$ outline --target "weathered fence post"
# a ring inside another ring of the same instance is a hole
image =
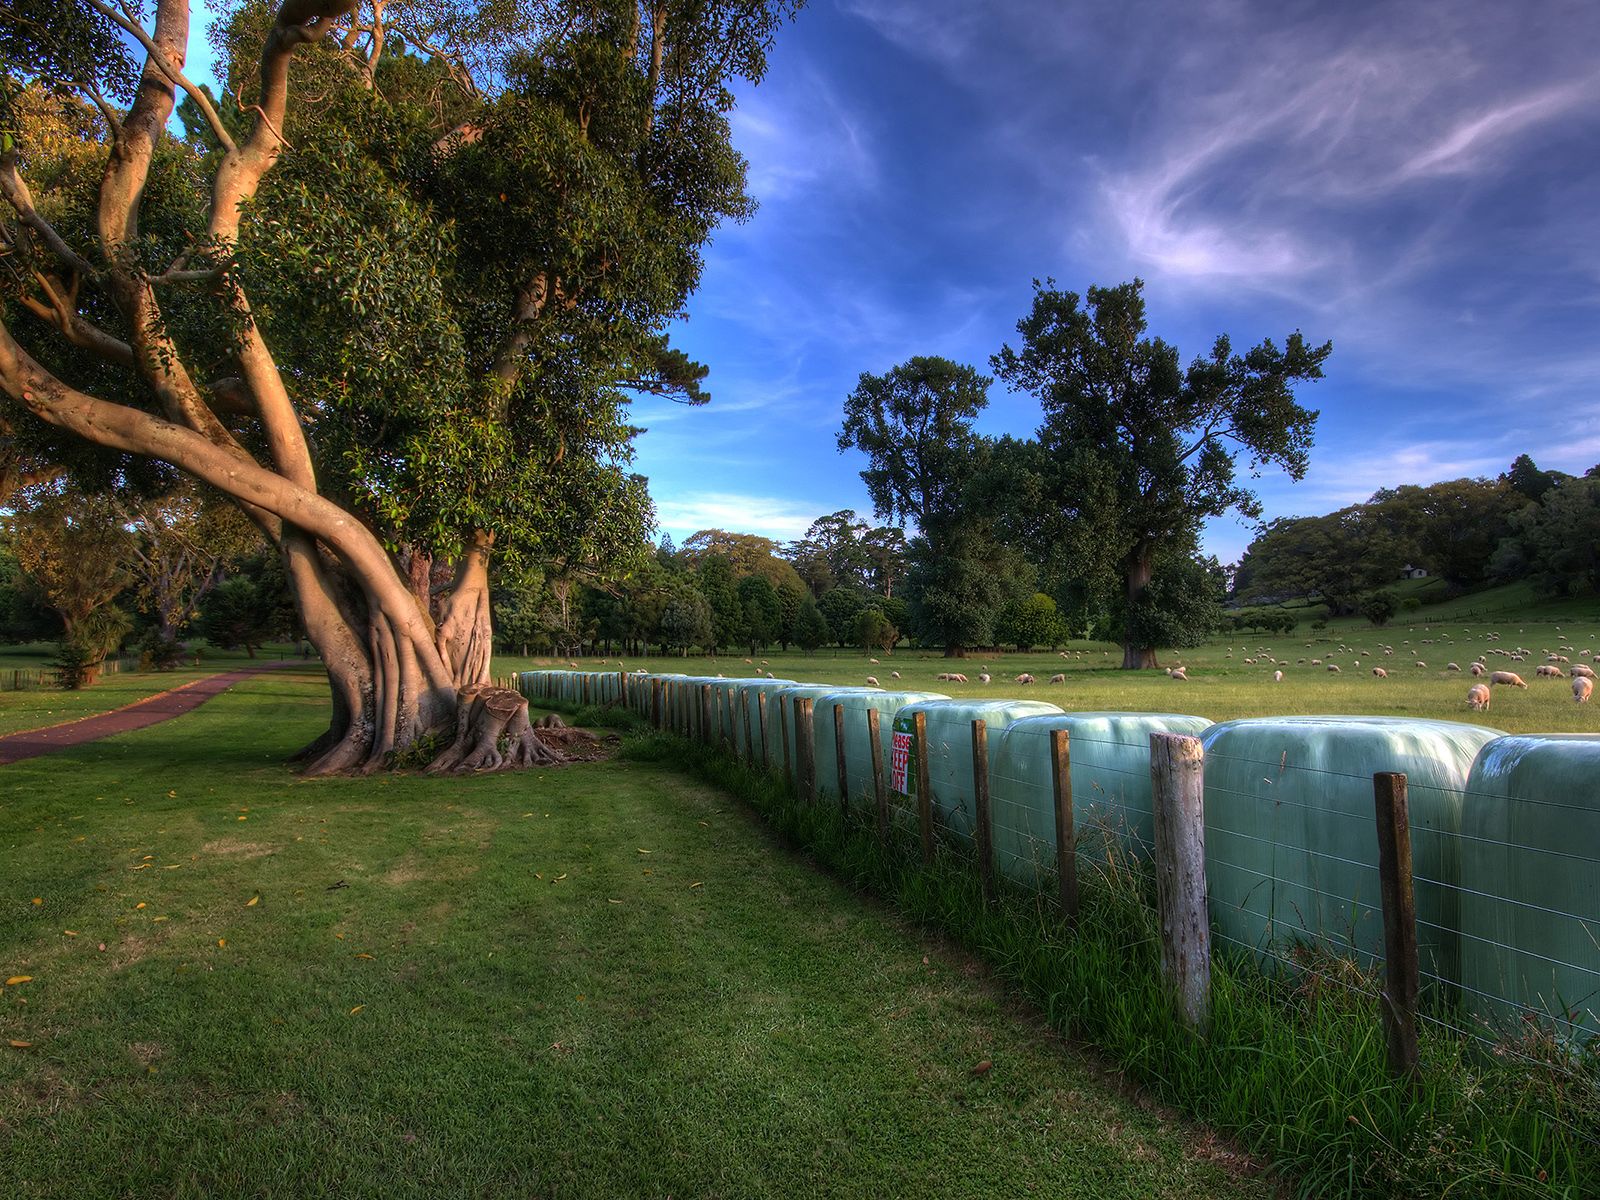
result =
[[[889,808],[884,776],[882,748],[880,734],[880,716],[877,709],[869,706],[866,711],[873,779],[875,810],[879,840],[886,842],[889,835]]]
[[[814,732],[814,699],[804,698],[796,701],[796,745],[797,759],[801,765],[800,776],[802,794],[814,804],[818,800]]]
[[[983,895],[986,900],[993,900],[995,891],[992,813],[990,800],[986,722],[979,718],[972,721],[971,732],[975,802],[975,836]]]
[[[701,739],[707,746],[714,745],[714,734],[712,720],[712,684],[706,683],[701,685],[700,694],[700,705]]]
[[[795,708],[795,702],[785,703],[785,697],[778,696],[778,717],[782,742],[784,773],[798,785],[799,780],[797,766],[790,747],[791,725]]]
[[[1385,982],[1380,1001],[1391,1074],[1405,1080],[1413,1080],[1419,1069],[1417,1015],[1420,987],[1420,975],[1406,775],[1402,773],[1378,773],[1373,776],[1378,840],[1378,864],[1385,944]]]
[[[849,806],[849,792],[846,757],[844,708],[842,704],[834,703],[833,711],[838,784],[841,810],[847,813]]]
[[[659,679],[652,679],[651,684],[651,722],[653,727],[659,731],[662,727],[663,720],[662,705],[662,696],[664,681]]]
[[[1194,1029],[1203,1031],[1208,1019],[1211,959],[1204,849],[1203,750],[1198,737],[1154,732],[1151,736],[1151,768],[1154,817],[1154,846],[1163,971],[1177,999],[1180,1015]]]
[[[770,771],[771,765],[767,739],[767,695],[765,691],[757,694],[757,710],[760,742],[761,746],[761,762],[764,770]]]
[[[933,815],[925,712],[916,712],[913,717],[913,722],[916,753],[916,776],[918,819],[923,863],[932,863],[934,855]]]
[[[1075,921],[1078,908],[1078,890],[1075,853],[1075,834],[1072,789],[1070,774],[1070,735],[1068,729],[1052,730],[1050,738],[1056,837],[1056,857],[1058,873],[1060,909],[1069,922]]]
[[[741,688],[740,693],[744,731],[744,757],[747,763],[753,766],[755,757],[754,750],[750,694],[747,689]]]

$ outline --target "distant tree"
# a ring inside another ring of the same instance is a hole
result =
[[[714,636],[712,610],[705,597],[696,590],[684,588],[669,601],[663,613],[660,626],[660,635],[665,645],[687,655],[688,648],[696,645],[709,646]]]
[[[980,564],[974,559],[957,568],[947,561],[972,511],[965,504],[968,486],[981,465],[978,438],[971,423],[987,404],[989,379],[971,367],[935,357],[915,357],[880,376],[863,373],[846,402],[838,443],[840,451],[857,447],[868,457],[868,467],[861,474],[879,518],[900,525],[915,523],[921,548],[911,547],[908,576],[920,576],[924,602],[913,605],[913,620],[925,641],[942,638],[947,656],[961,655],[969,632],[992,623],[993,613],[975,614],[971,604],[978,589],[964,585]],[[961,545],[971,551],[979,544],[969,533]],[[937,591],[953,584],[959,594],[940,596]],[[948,626],[938,625],[945,615],[951,619]]]
[[[827,621],[814,601],[808,597],[802,602],[797,615],[793,635],[795,643],[809,655],[831,638],[831,632]]]
[[[1064,640],[1057,605],[1053,598],[1043,593],[1036,592],[1007,606],[1001,618],[997,632],[997,641],[1014,646],[1020,651],[1026,651],[1037,646],[1052,646]]]
[[[1366,507],[1375,525],[1383,527],[1398,544],[1401,552],[1411,564],[1422,566],[1457,590],[1484,583],[1488,575],[1489,563],[1501,539],[1509,532],[1511,516],[1525,506],[1528,500],[1505,480],[1463,478],[1424,486],[1405,485],[1376,492]]]
[[[279,614],[274,597],[247,576],[234,576],[219,583],[203,600],[196,628],[209,643],[223,649],[243,648],[252,659],[256,651],[279,633]]]
[[[872,590],[886,599],[892,599],[895,586],[903,579],[907,566],[907,540],[903,530],[890,526],[882,526],[869,530],[862,538],[862,549],[869,565],[867,583]]]
[[[1216,560],[1185,555],[1177,558],[1160,560],[1153,571],[1151,582],[1121,617],[1124,628],[1133,629],[1142,645],[1184,648],[1198,645],[1222,627],[1226,584],[1224,572]]]
[[[874,650],[891,651],[898,640],[898,630],[894,628],[879,608],[865,608],[855,618],[855,644],[870,654]]]
[[[911,626],[921,645],[943,645],[949,655],[953,646],[961,653],[965,647],[996,645],[999,620],[1007,607],[1032,593],[1037,574],[1018,549],[999,542],[987,526],[959,528],[945,540],[943,552],[935,552],[928,540],[918,536],[911,541],[910,565],[905,590],[910,599],[909,612]]]
[[[744,614],[745,630],[751,656],[777,639],[782,617],[782,607],[777,589],[764,576],[752,575],[738,580],[737,593]]]
[[[786,651],[789,645],[797,641],[796,632],[800,610],[803,604],[810,599],[803,584],[795,583],[785,583],[777,588],[777,598],[779,606],[779,618],[775,634],[781,648]]]
[[[696,577],[698,588],[710,607],[712,618],[712,636],[707,644],[714,654],[725,648],[746,642],[746,624],[744,612],[740,602],[733,566],[727,558],[719,554],[709,554],[700,560]]]
[[[866,597],[855,588],[839,587],[824,594],[817,602],[819,610],[828,623],[831,641],[838,646],[846,646],[855,642],[855,622],[857,617],[866,607]]]
[[[1268,523],[1247,549],[1235,574],[1236,598],[1244,601],[1306,598],[1324,601],[1334,615],[1354,614],[1361,596],[1394,582],[1407,560],[1405,548],[1393,531],[1372,520],[1369,506],[1354,505],[1320,517],[1287,518]]]
[[[780,555],[781,548],[777,542],[761,536],[718,529],[696,531],[684,543],[678,557],[692,566],[697,566],[708,556],[718,556],[726,559],[736,577],[755,575],[763,577],[775,587],[797,579],[795,566]]]
[[[107,497],[53,484],[13,497],[12,550],[24,575],[43,603],[55,612],[61,623],[61,649],[58,658],[64,684],[72,688],[95,683],[106,655],[115,650],[132,624],[114,601],[132,582],[133,535],[124,525],[116,508]]]
[[[992,361],[997,374],[1011,387],[1037,396],[1045,412],[1038,439],[1047,459],[1044,493],[1056,544],[1088,574],[1113,574],[1121,581],[1124,601],[1124,668],[1155,666],[1155,644],[1141,631],[1158,627],[1146,593],[1160,560],[1179,561],[1194,551],[1201,521],[1232,511],[1258,518],[1262,507],[1254,493],[1237,481],[1237,459],[1246,458],[1251,470],[1271,463],[1298,481],[1306,470],[1317,413],[1295,403],[1294,384],[1319,378],[1332,344],[1313,347],[1296,331],[1281,349],[1270,340],[1237,355],[1225,335],[1217,338],[1209,355],[1181,368],[1177,348],[1144,336],[1147,326],[1142,280],[1114,288],[1089,287],[1086,298],[1037,283],[1032,311],[1018,323],[1020,351],[1005,345]]]
[[[1393,618],[1399,608],[1399,599],[1394,592],[1387,590],[1380,590],[1369,593],[1361,598],[1359,605],[1360,614],[1374,627],[1383,627]]]
[[[1563,479],[1571,477],[1559,472],[1540,470],[1528,454],[1524,453],[1514,460],[1503,479],[1511,489],[1531,501],[1540,502],[1547,492]]]
[[[1567,478],[1548,489],[1542,502],[1525,508],[1511,518],[1511,529],[1494,556],[1492,570],[1502,580],[1527,579],[1545,596],[1562,596],[1600,589],[1600,477]]]

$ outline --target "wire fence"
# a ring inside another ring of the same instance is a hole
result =
[[[1422,990],[1415,1021],[1491,1053],[1596,1086],[1600,1078],[1600,789],[1600,738],[1497,737],[1493,730],[1439,735],[1434,722],[1273,723],[1267,719],[1210,727],[1203,739],[1204,896],[1216,952],[1256,966],[1308,992],[1382,1009],[1392,973],[1386,950],[1394,915],[1387,913],[1374,775],[1393,773],[1408,780],[1405,875],[1414,900],[1415,969]],[[660,727],[724,745],[751,765],[786,774],[804,794],[879,811],[901,830],[932,821],[933,835],[986,851],[998,875],[1040,891],[1056,886],[1062,869],[1056,814],[1065,790],[1072,872],[1117,873],[1155,858],[1162,782],[1151,775],[1151,734],[1199,734],[1206,721],[1168,714],[1067,714],[1025,718],[981,717],[983,738],[973,736],[972,704],[759,681],[639,677],[607,684],[521,678],[530,695],[613,697]],[[868,709],[877,711],[877,770],[873,769]],[[1064,729],[1070,753],[1058,762],[1053,746]],[[918,775],[928,782],[927,812],[920,805]]]

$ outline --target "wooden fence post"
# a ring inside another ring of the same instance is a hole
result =
[[[1181,1018],[1193,1029],[1203,1031],[1208,1019],[1211,959],[1204,849],[1203,750],[1198,737],[1168,733],[1150,734],[1155,863],[1164,973],[1176,997]]]
[[[709,746],[714,744],[715,737],[712,719],[712,685],[708,683],[701,684],[700,700],[701,740]]]
[[[849,789],[846,757],[844,708],[841,703],[834,703],[833,710],[838,783],[841,811],[848,812],[849,807]]]
[[[992,900],[995,892],[992,811],[990,802],[986,721],[979,718],[972,721],[971,732],[975,802],[975,837],[983,895],[986,900]]]
[[[870,749],[877,828],[880,841],[887,841],[889,834],[889,808],[884,776],[882,748],[880,734],[880,715],[877,709],[869,706],[866,710]]]
[[[757,694],[757,702],[758,728],[761,752],[761,763],[764,770],[770,772],[771,768],[771,757],[768,746],[767,693],[764,691]]]
[[[662,694],[664,681],[654,678],[651,682],[651,710],[650,714],[652,726],[659,731],[662,726]]]
[[[782,742],[784,771],[786,777],[792,778],[799,785],[797,765],[791,753],[790,741],[792,718],[797,702],[785,703],[785,698],[781,696],[778,699],[778,717]]]
[[[796,702],[796,743],[797,759],[801,765],[802,794],[813,804],[818,800],[814,732],[814,699],[804,698]]]
[[[1056,856],[1058,872],[1060,909],[1069,922],[1075,921],[1078,908],[1078,891],[1075,854],[1075,835],[1072,790],[1070,775],[1070,735],[1067,729],[1051,731],[1051,756],[1056,834]]]
[[[933,816],[926,723],[926,713],[916,712],[913,719],[916,754],[916,780],[918,817],[923,863],[931,863],[934,857]]]
[[[741,688],[740,693],[744,731],[744,757],[746,762],[753,766],[755,762],[750,694],[746,689]]]
[[[1373,776],[1378,840],[1378,863],[1385,943],[1385,986],[1381,994],[1380,1007],[1386,1036],[1390,1072],[1399,1079],[1414,1080],[1419,1070],[1417,1015],[1420,986],[1420,975],[1406,775],[1402,773],[1378,773]]]

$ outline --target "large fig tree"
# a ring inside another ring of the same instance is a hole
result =
[[[555,758],[503,697],[487,705],[490,555],[514,563],[620,561],[642,544],[652,518],[643,480],[631,473],[627,397],[641,389],[697,403],[705,371],[668,346],[664,332],[698,282],[702,252],[718,223],[751,211],[727,119],[738,79],[756,80],[793,0],[358,0],[243,0],[218,22],[225,95],[215,97],[185,73],[191,28],[188,0],[17,0],[0,14],[8,112],[0,163],[4,281],[0,376],[21,461],[68,461],[92,446],[102,475],[116,459],[164,461],[230,497],[281,552],[304,627],[326,665],[333,698],[331,727],[306,753],[309,771],[372,769],[431,736],[459,734],[438,765],[480,768]],[[17,117],[54,104],[54,138],[28,138],[45,121]]]

